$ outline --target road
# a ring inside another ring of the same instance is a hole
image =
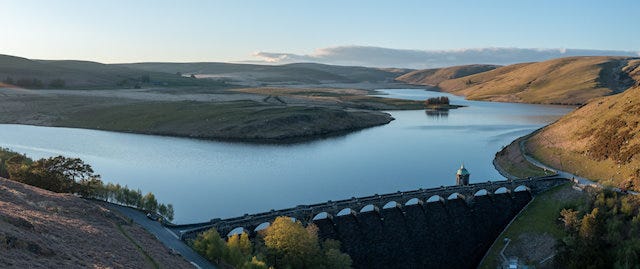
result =
[[[612,188],[601,185],[601,184],[586,178],[578,176],[574,174],[564,171],[558,170],[540,162],[527,154],[526,149],[524,145],[528,139],[526,138],[520,141],[519,145],[520,151],[525,160],[538,167],[547,170],[552,171],[564,178],[571,179],[579,185],[583,187],[586,186],[590,186],[600,188],[607,188],[613,190],[617,192],[624,192],[618,188]],[[639,195],[640,193],[633,191],[627,191],[625,192],[634,195]]]
[[[152,234],[167,247],[175,250],[182,255],[185,259],[193,264],[195,268],[210,269],[215,269],[216,267],[194,251],[182,241],[178,237],[177,235],[156,221],[150,219],[142,212],[132,208],[111,204],[107,204],[107,206],[115,210],[132,219],[136,223],[140,225]]]

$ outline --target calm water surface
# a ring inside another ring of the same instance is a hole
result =
[[[191,139],[118,133],[92,130],[11,125],[0,125],[0,145],[36,158],[62,155],[81,158],[94,167],[104,180],[155,193],[160,201],[175,204],[177,224],[206,220],[216,217],[224,218],[311,203],[368,195],[455,184],[455,172],[463,161],[470,172],[472,182],[503,179],[491,164],[495,153],[513,140],[551,122],[573,109],[567,107],[468,101],[452,95],[413,89],[409,90],[380,90],[390,97],[420,100],[430,96],[449,96],[453,103],[469,106],[444,113],[427,113],[423,111],[396,111],[391,113],[396,120],[387,125],[367,129],[341,137],[294,145],[261,145],[207,141]]]

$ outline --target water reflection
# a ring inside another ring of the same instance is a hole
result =
[[[429,118],[437,118],[435,119],[443,118],[447,118],[449,114],[449,110],[447,109],[427,109],[426,108],[425,113]]]
[[[120,133],[80,129],[9,125],[0,125],[0,147],[7,147],[37,158],[61,154],[71,157],[79,157],[91,164],[104,180],[155,193],[159,200],[174,204],[177,223],[202,221],[217,217],[223,218],[330,200],[453,184],[455,180],[455,172],[463,161],[471,175],[470,182],[502,179],[492,165],[493,156],[500,148],[519,136],[527,134],[568,112],[571,108],[468,101],[456,96],[421,90],[385,90],[389,97],[422,100],[428,97],[447,95],[453,104],[468,106],[448,111],[394,111],[389,113],[396,119],[387,125],[367,129],[344,136],[293,145],[259,145]]]

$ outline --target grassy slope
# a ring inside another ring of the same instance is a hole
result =
[[[384,69],[362,67],[340,66],[329,65],[310,63],[301,63],[282,65],[262,65],[248,64],[214,63],[205,62],[199,63],[149,63],[120,64],[120,66],[146,71],[172,73],[180,72],[184,74],[209,75],[214,75],[224,77],[228,76],[232,78],[240,76],[247,76],[258,81],[266,83],[316,83],[330,82],[345,83],[368,82],[391,82],[396,77],[408,71],[403,69],[388,70]]]
[[[300,140],[307,140],[321,136],[339,134],[345,132],[388,123],[393,119],[388,114],[379,112],[345,111],[339,109],[320,107],[268,105],[251,101],[241,101],[217,103],[182,101],[180,102],[146,102],[104,107],[93,107],[66,114],[54,123],[54,125],[72,127],[140,133],[212,139],[264,142],[290,142]]]
[[[529,264],[537,265],[540,261],[554,253],[556,240],[564,236],[564,232],[556,222],[560,209],[569,207],[578,208],[582,206],[586,198],[586,194],[572,189],[571,184],[565,184],[538,195],[516,218],[508,228],[498,237],[486,256],[479,268],[494,269],[500,265],[500,258],[499,254],[505,244],[504,239],[508,238],[512,240],[505,251],[506,256],[515,255]]]
[[[1,268],[187,268],[192,266],[183,259],[173,255],[162,244],[140,227],[131,223],[121,216],[96,203],[79,198],[69,194],[59,194],[0,178],[0,240],[0,244],[3,248],[0,257]]]
[[[245,88],[232,90],[238,92],[258,94],[268,96],[284,96],[308,100],[314,102],[321,102],[329,104],[338,105],[342,107],[373,110],[416,110],[425,108],[424,102],[418,101],[390,98],[385,98],[373,96],[368,96],[369,92],[365,90],[351,89],[315,88],[292,88],[270,87],[261,87],[257,88]]]
[[[556,168],[567,171],[608,184],[616,185],[629,179],[634,179],[637,189],[640,185],[640,137],[636,134],[640,133],[640,86],[637,86],[621,94],[594,100],[585,106],[565,116],[555,123],[548,126],[531,138],[527,144],[528,150],[538,159]]]
[[[43,81],[45,88],[53,79],[63,79],[66,83],[66,88],[75,88],[79,87],[86,88],[114,88],[124,80],[138,81],[142,75],[149,75],[152,84],[168,86],[221,86],[220,83],[212,81],[204,81],[180,77],[173,74],[158,72],[143,71],[115,65],[111,65],[94,62],[84,61],[60,60],[51,61],[37,60],[32,60],[24,58],[6,55],[0,55],[0,80],[4,80],[10,76],[15,82],[19,79],[31,79],[35,78]]]
[[[497,153],[494,160],[494,164],[498,170],[507,178],[515,177],[516,178],[523,178],[539,176],[543,176],[550,173],[528,162],[522,155],[519,144],[523,137],[517,139]]]
[[[479,65],[469,65],[430,69],[418,70],[410,72],[396,78],[396,80],[410,84],[422,85],[435,86],[444,81],[463,77],[467,76],[492,70],[499,67],[495,65]]]
[[[55,96],[25,95],[0,98],[0,122],[5,123],[32,124],[44,126],[60,126],[141,133],[192,137],[197,138],[256,141],[257,142],[288,142],[292,139],[298,140],[311,139],[317,136],[334,135],[390,122],[392,118],[384,112],[347,110],[337,107],[268,104],[254,101],[201,102],[193,101],[148,101],[99,97],[73,96],[69,95]]]
[[[444,91],[465,96],[470,99],[477,100],[558,104],[582,104],[593,98],[603,96],[622,91],[633,84],[634,82],[623,70],[633,58],[615,57],[567,57],[542,62],[517,64],[498,68],[493,70],[442,82],[437,86]]]

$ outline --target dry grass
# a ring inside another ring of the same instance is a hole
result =
[[[396,80],[411,84],[435,86],[444,81],[467,76],[492,70],[499,67],[495,65],[481,65],[478,64],[474,65],[467,65],[433,69],[417,70],[398,77]]]
[[[322,103],[328,105],[349,108],[373,110],[409,110],[424,109],[424,102],[418,101],[370,96],[371,91],[356,89],[332,88],[293,88],[271,87],[260,87],[258,88],[246,88],[232,90],[237,92],[258,94],[266,96],[272,96],[285,97],[296,102],[302,100],[306,102]]]
[[[132,224],[125,218],[95,203],[67,194],[59,194],[0,178],[0,252],[0,263],[3,268],[158,268],[185,268],[191,266],[186,261],[173,255],[159,242],[140,227]],[[131,240],[126,237],[122,230],[126,231]],[[145,252],[149,258],[145,258]]]
[[[636,188],[640,187],[640,136],[636,135],[640,132],[640,87],[634,87],[621,94],[595,100],[583,107],[564,117],[557,122],[545,128],[530,139],[527,145],[529,151],[537,158],[550,165],[603,183],[616,185],[629,180],[634,181]]]
[[[437,86],[444,91],[466,96],[468,99],[514,102],[558,104],[582,104],[593,98],[607,95],[621,91],[631,86],[634,82],[625,71],[635,70],[631,68],[625,69],[634,58],[612,57],[572,57],[555,59],[543,62],[516,64],[469,76],[443,81]]]

